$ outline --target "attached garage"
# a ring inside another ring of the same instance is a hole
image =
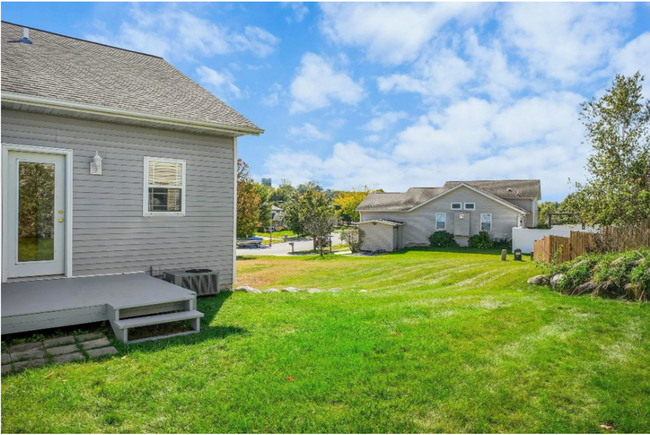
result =
[[[359,227],[364,233],[364,237],[361,250],[370,252],[383,251],[390,252],[399,250],[404,248],[403,235],[403,228],[406,223],[390,220],[372,220],[359,223]]]

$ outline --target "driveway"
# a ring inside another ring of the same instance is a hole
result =
[[[269,247],[269,245],[264,245],[260,248],[253,248],[245,247],[236,249],[236,255],[257,255],[284,256],[291,256],[291,245],[287,242],[282,242],[280,243],[273,243],[273,246]],[[312,239],[302,239],[293,241],[295,251],[305,251],[313,249],[313,243]],[[341,244],[340,233],[332,233],[332,241],[333,245]]]

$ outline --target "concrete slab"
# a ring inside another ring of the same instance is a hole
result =
[[[16,371],[21,370],[28,367],[35,367],[42,366],[46,364],[46,360],[44,359],[33,359],[31,360],[30,360],[18,362],[13,363],[13,366]]]
[[[11,352],[11,357],[14,362],[18,361],[29,360],[33,360],[43,358],[45,355],[45,351],[41,349],[33,349],[28,351],[20,352]]]
[[[100,338],[105,338],[105,335],[102,333],[91,333],[87,334],[77,335],[76,338],[79,342],[83,342],[93,340],[102,339]]]
[[[104,347],[112,344],[110,342],[106,337],[96,340],[89,341],[81,343],[81,347],[85,350]]]
[[[111,355],[117,354],[118,352],[114,347],[110,346],[111,347],[95,348],[97,349],[88,350],[87,353],[90,358],[97,358],[102,356]]]
[[[65,354],[53,357],[53,361],[56,363],[61,363],[77,361],[83,361],[85,360],[85,356],[80,352],[75,352],[73,353]]]
[[[56,356],[73,353],[79,351],[78,347],[75,343],[70,345],[54,347],[47,349],[47,353],[52,354],[50,355]]]
[[[39,349],[43,347],[43,344],[40,342],[30,342],[32,343],[27,343],[15,345],[10,347],[9,349],[9,353],[23,352],[35,349]]]
[[[65,336],[67,337],[62,337],[46,340],[44,342],[44,346],[46,349],[51,347],[60,346],[71,344],[75,344],[75,340],[73,336]]]

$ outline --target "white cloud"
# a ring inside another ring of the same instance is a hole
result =
[[[280,95],[284,93],[283,88],[279,83],[275,83],[270,87],[271,93],[266,96],[262,97],[262,104],[269,107],[273,107],[279,105]]]
[[[289,130],[289,135],[296,137],[298,141],[314,141],[325,140],[329,139],[329,135],[318,130],[315,126],[310,123],[305,123],[300,127],[291,127]]]
[[[395,74],[378,78],[378,87],[381,92],[397,91],[418,93],[425,97],[446,96],[452,96],[458,93],[459,87],[473,78],[475,73],[464,60],[460,58],[452,51],[448,49],[444,49],[439,52],[424,56],[415,63],[413,75]]]
[[[382,113],[375,117],[363,127],[370,131],[377,132],[385,130],[389,128],[402,119],[406,118],[409,115],[404,111],[392,111],[388,112]]]
[[[256,26],[247,26],[242,33],[233,32],[224,26],[218,25],[206,19],[193,15],[174,6],[165,6],[154,11],[144,9],[137,4],[130,9],[130,20],[122,22],[117,34],[103,33],[86,35],[86,38],[93,41],[117,46],[169,58],[191,58],[196,55],[205,57],[236,52],[249,51],[261,57],[271,55],[280,40],[267,31]]]
[[[508,61],[507,55],[503,49],[501,42],[494,38],[487,43],[490,45],[481,45],[475,31],[472,29],[466,32],[464,40],[465,44],[465,51],[469,58],[469,65],[478,77],[479,83],[475,91],[482,92],[497,100],[509,98],[511,94],[524,88],[526,84],[517,68]]]
[[[201,66],[196,69],[200,83],[211,90],[213,94],[220,98],[225,99],[229,97],[240,98],[242,95],[242,91],[234,84],[235,80],[234,76],[225,68],[221,73],[205,66]]]
[[[271,155],[267,161],[266,168],[274,178],[290,175],[297,183],[316,178],[333,189],[343,189],[366,184],[392,191],[403,191],[413,186],[438,186],[451,179],[484,179],[539,178],[546,198],[561,198],[569,192],[568,177],[577,182],[584,178],[583,164],[589,152],[589,146],[583,143],[583,131],[578,117],[581,95],[565,92],[548,94],[543,97],[529,97],[509,103],[496,103],[474,98],[459,101],[439,111],[431,111],[396,135],[393,146],[377,148],[376,143],[381,141],[380,135],[371,135],[365,138],[366,146],[355,142],[337,143],[330,154],[324,157],[309,152],[285,150]],[[288,162],[289,167],[275,170],[273,162]]]
[[[324,16],[321,26],[322,32],[332,40],[336,42],[365,49],[369,58],[388,64],[397,64],[415,59],[428,42],[435,36],[444,25],[454,19],[470,20],[481,16],[489,6],[472,4],[448,3],[427,4],[423,3],[410,4],[382,3],[322,3],[321,7]]]
[[[650,31],[640,35],[626,44],[623,48],[614,55],[613,62],[614,67],[617,73],[621,73],[627,75],[632,75],[638,71],[650,79]],[[645,86],[648,86],[647,81]]]
[[[606,65],[610,56],[622,40],[620,25],[628,25],[634,5],[628,4],[549,3],[512,3],[505,6],[500,17],[503,38],[508,44],[516,49],[520,57],[526,60],[532,77],[541,76],[557,80],[566,84],[576,83],[590,78]]]
[[[334,101],[347,104],[357,104],[363,97],[363,87],[357,83],[345,72],[335,71],[333,65],[322,57],[312,53],[306,53],[301,60],[301,65],[296,76],[289,87],[292,98],[291,113],[306,112],[329,106]]]
[[[309,12],[309,8],[305,4],[301,2],[288,2],[286,3],[282,3],[282,6],[286,8],[287,7],[291,8],[293,12],[293,16],[286,17],[287,23],[296,22],[302,22],[303,20]]]

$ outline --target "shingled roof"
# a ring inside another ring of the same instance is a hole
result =
[[[3,98],[10,93],[115,109],[188,121],[197,121],[248,133],[258,134],[264,131],[168,63],[163,58],[30,28],[29,37],[33,44],[11,42],[22,38],[24,27],[2,21],[2,88]]]
[[[437,196],[462,184],[470,186],[493,198],[504,202],[513,207],[525,212],[522,208],[512,203],[507,199],[524,198],[536,198],[541,199],[541,185],[540,180],[479,180],[477,181],[453,181],[445,183],[444,187],[420,188],[410,188],[406,193],[386,192],[370,193],[358,207],[356,211],[407,211]]]

